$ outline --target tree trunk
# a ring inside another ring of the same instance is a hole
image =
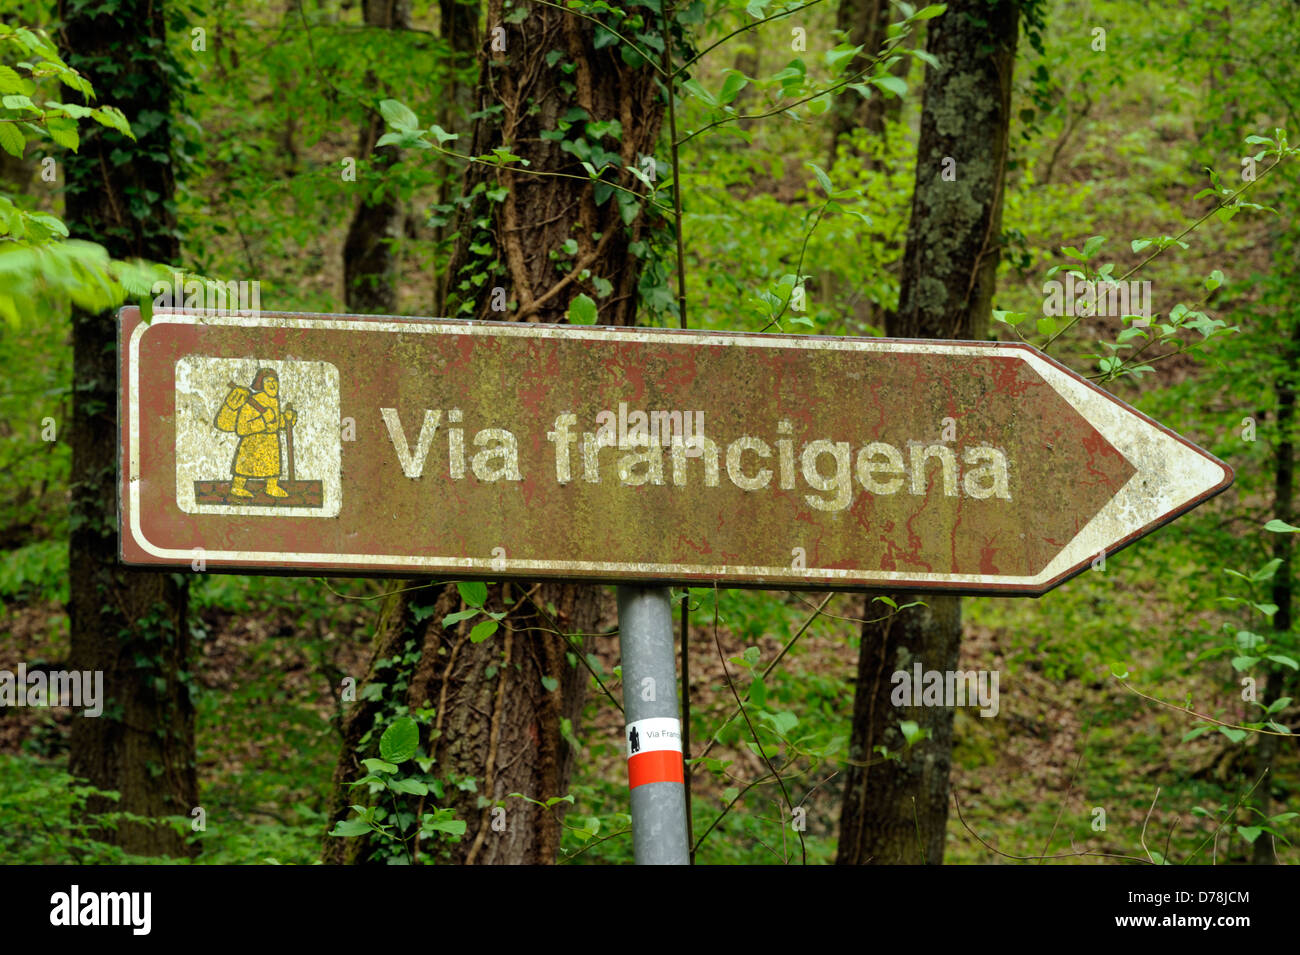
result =
[[[472,130],[475,95],[473,82],[462,82],[462,72],[475,65],[480,44],[480,3],[476,0],[439,0],[439,34],[452,51],[447,92],[438,122],[446,131],[462,135],[468,141]],[[440,158],[438,163],[441,174],[438,190],[439,212],[443,211],[459,188],[460,180],[451,160]],[[451,216],[441,215],[434,227],[434,239],[440,249],[452,231]],[[433,287],[440,302],[446,299],[447,274],[438,272],[435,268]]]
[[[985,336],[995,283],[1018,11],[1012,0],[958,0],[930,24],[927,48],[944,68],[927,68],[914,192],[897,314],[887,315],[886,328],[890,337],[979,339]],[[850,747],[851,763],[845,784],[837,862],[841,864],[942,863],[947,818],[953,723],[951,707],[893,707],[891,674],[921,661],[925,670],[951,671],[957,668],[961,629],[960,597],[926,595],[925,604],[863,628]],[[898,723],[911,719],[932,736],[906,748]],[[943,177],[948,157],[956,161],[954,181]],[[868,603],[867,618],[885,613],[880,603]],[[875,747],[884,745],[898,759],[882,760]]]
[[[889,0],[841,0],[836,13],[836,28],[845,34],[850,45],[864,47],[851,61],[844,74],[849,75],[865,68],[873,57],[877,56],[885,42],[893,13]],[[866,99],[851,91],[835,99],[831,114],[831,137],[828,167],[834,166],[837,146],[855,129],[864,128],[874,137],[883,137],[886,118],[896,119],[901,110],[902,100],[897,97],[886,97],[881,90],[875,90],[870,98]],[[894,76],[905,77],[912,58],[904,56],[890,71]]]
[[[69,618],[71,639],[70,667],[103,672],[105,705],[101,717],[72,720],[70,771],[100,788],[119,791],[121,801],[93,800],[90,811],[123,811],[151,817],[166,815],[186,816],[198,805],[194,741],[194,714],[187,678],[190,639],[186,616],[187,583],[184,575],[126,570],[118,565],[116,412],[118,357],[114,315],[73,313],[74,380],[73,387]],[[85,75],[103,100],[120,107],[135,127],[138,144],[94,123],[82,123],[80,153],[66,155],[66,220],[73,235],[102,243],[114,257],[174,262],[179,258],[172,161],[171,84],[183,73],[166,50],[164,4],[141,0],[93,6],[99,13],[82,12],[79,4],[63,12],[63,44],[69,63]],[[99,835],[135,854],[192,855],[183,836],[170,827],[128,823]],[[112,156],[119,149],[131,155],[125,162]]]
[[[1293,525],[1296,519],[1294,504],[1294,434],[1296,423],[1296,377],[1300,362],[1300,321],[1294,320],[1285,367],[1276,380],[1278,441],[1275,451],[1275,492],[1272,516]],[[1293,539],[1290,533],[1273,534],[1273,557],[1282,561],[1273,577],[1272,601],[1277,607],[1272,620],[1273,642],[1285,644],[1293,627]],[[1259,791],[1259,808],[1266,818],[1271,813],[1273,791],[1282,787],[1283,779],[1275,770],[1276,760],[1283,750],[1279,736],[1263,735],[1255,747],[1255,779],[1266,770],[1271,774],[1261,784]],[[1296,697],[1299,684],[1293,672],[1275,664],[1268,671],[1267,685],[1259,689],[1260,700],[1267,704],[1282,696]],[[1252,846],[1252,865],[1272,864],[1277,861],[1274,837],[1263,832]],[[1279,803],[1286,804],[1284,791]]]
[[[375,199],[368,183],[358,183],[362,194],[346,235],[343,252],[345,304],[348,312],[390,314],[397,312],[397,271],[393,243],[401,232],[401,212],[399,198],[395,190],[387,188]],[[373,156],[372,174],[380,179],[398,161],[399,150],[389,147],[375,154],[375,144],[387,127],[378,111],[371,111],[362,122],[357,149],[357,157]],[[367,26],[391,30],[409,28],[409,9],[407,0],[364,0],[363,17]],[[367,73],[367,85],[373,87],[376,82],[373,73]]]
[[[532,3],[523,23],[506,23],[502,0],[491,0],[478,89],[478,110],[501,106],[500,112],[479,113],[468,153],[479,156],[503,145],[530,162],[523,168],[470,164],[462,193],[474,199],[460,211],[458,243],[449,267],[452,287],[439,313],[461,317],[563,322],[572,297],[583,291],[599,302],[601,325],[634,325],[640,264],[628,249],[647,230],[645,208],[626,226],[612,192],[599,203],[578,159],[541,133],[557,129],[562,116],[580,106],[593,121],[619,120],[623,137],[601,140],[626,168],[654,150],[664,107],[650,66],[628,66],[615,44],[596,51],[592,23],[555,8]],[[345,817],[353,799],[344,784],[358,776],[361,739],[390,719],[392,701],[417,708],[428,702],[436,712],[422,735],[440,776],[449,781],[439,805],[453,808],[469,828],[462,841],[422,852],[421,858],[460,863],[547,863],[555,861],[561,834],[559,814],[508,796],[515,791],[538,801],[567,794],[573,755],[562,734],[562,720],[578,723],[588,677],[565,657],[588,646],[584,636],[571,644],[566,634],[590,635],[613,620],[612,596],[606,588],[562,583],[492,585],[488,606],[511,611],[494,637],[477,644],[468,639],[471,620],[443,629],[442,617],[464,608],[456,588],[436,585],[393,595],[374,643],[376,662],[366,681],[397,685],[396,696],[372,701],[361,695],[344,717],[344,747],[336,772],[331,821]],[[372,847],[366,840],[334,838],[325,841],[326,862],[369,862]],[[557,269],[554,257],[570,238],[578,245],[573,272],[591,271],[585,279]],[[505,804],[504,829],[493,828],[492,803]],[[630,189],[637,181],[622,169],[606,178]],[[505,28],[506,51],[491,50],[496,26]],[[564,172],[581,178],[529,175],[531,171]],[[565,58],[548,65],[547,52],[562,50]],[[583,128],[581,120],[566,134],[573,140]],[[454,785],[468,777],[474,779],[473,790]],[[565,61],[577,65],[570,75],[561,68]],[[598,278],[611,283],[604,298]],[[505,298],[513,310],[496,310]]]

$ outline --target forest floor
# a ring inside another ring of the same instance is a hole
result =
[[[956,810],[950,814],[947,861],[988,863],[1085,851],[1095,854],[1061,861],[1102,862],[1109,856],[1145,859],[1146,847],[1173,857],[1203,843],[1216,826],[1193,808],[1201,802],[1221,818],[1231,806],[1213,799],[1250,751],[1228,746],[1217,732],[1178,745],[1194,718],[1140,698],[1107,673],[1061,678],[1046,653],[1009,660],[1010,628],[967,621],[961,668],[1000,672],[998,717],[983,719],[975,706],[957,710],[952,787]],[[309,862],[322,833],[324,797],[339,749],[334,720],[341,677],[365,674],[373,609],[315,589],[338,612],[303,615],[313,589],[304,582],[278,581],[268,603],[235,611],[209,605],[198,612],[207,634],[200,642],[199,767],[203,804],[216,824],[228,822],[219,853],[224,860],[266,853],[266,846],[237,845],[240,839],[256,840],[261,826],[281,824],[297,833],[276,848],[288,861]],[[832,619],[811,629],[768,681],[768,709],[788,709],[809,728],[838,721],[829,731],[847,739],[857,652],[854,623]],[[575,769],[573,818],[626,811],[621,714],[593,687]],[[699,862],[799,858],[773,785],[751,789],[717,830],[719,837],[701,847]],[[66,619],[57,603],[10,604],[3,612],[10,638],[0,645],[0,670],[62,661],[67,653]],[[735,706],[715,643],[711,613],[693,616],[692,703],[695,754]],[[829,761],[791,766],[790,797],[805,808],[811,860],[833,859],[843,774]],[[71,717],[67,709],[0,709],[0,753],[30,752],[52,760],[65,757]],[[693,787],[696,838],[722,810],[727,785],[741,787],[764,773],[763,761],[737,739],[710,753],[726,761],[731,780],[698,771]],[[760,635],[720,625],[715,638],[740,694],[749,684],[740,656],[752,644],[766,664],[790,636],[774,627]],[[1229,822],[1201,861],[1246,853],[1232,823],[1248,823],[1244,815]],[[617,640],[612,636],[595,638],[593,651],[616,698]],[[619,861],[631,848],[624,835],[601,845],[590,860]],[[859,615],[862,601],[843,595],[826,609],[845,618]],[[814,700],[820,687],[838,687],[819,712]],[[812,612],[794,596],[788,601],[799,620]],[[313,639],[303,639],[302,620],[315,620]],[[1217,685],[1207,681],[1192,697],[1211,694]],[[1108,804],[1089,794],[1111,793]]]

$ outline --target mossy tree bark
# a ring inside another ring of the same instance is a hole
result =
[[[103,672],[105,702],[102,716],[72,720],[70,771],[102,789],[119,791],[121,800],[93,799],[90,811],[122,811],[148,817],[187,816],[198,805],[193,710],[189,684],[190,631],[186,611],[187,584],[184,575],[128,570],[118,564],[117,489],[118,433],[116,427],[118,352],[113,313],[73,315],[74,357],[70,542],[70,667]],[[66,221],[74,236],[102,243],[113,257],[176,263],[180,253],[175,210],[173,84],[184,75],[165,47],[165,4],[143,0],[61,5],[62,43],[69,63],[85,75],[103,101],[121,107],[139,140],[135,143],[95,123],[82,123],[80,150],[64,157],[67,186]],[[192,855],[184,836],[169,826],[126,823],[100,836],[135,854]]]
[[[905,251],[898,312],[885,316],[890,337],[979,339],[985,337],[995,283],[1001,227],[1002,188],[1008,140],[1011,82],[1020,13],[1014,0],[953,0],[944,15],[930,22],[927,48],[942,67],[927,67],[913,201]],[[841,864],[941,863],[948,811],[953,725],[953,708],[893,706],[891,674],[920,662],[926,670],[952,671],[957,668],[961,631],[960,597],[925,595],[925,607],[911,608],[877,623],[864,623],[856,686],[849,766],[843,797],[837,862]],[[931,737],[908,748],[898,725],[901,720],[913,720]],[[867,602],[866,619],[886,614],[883,604]],[[875,748],[883,744],[897,759],[883,760]],[[894,594],[899,605],[916,598]]]

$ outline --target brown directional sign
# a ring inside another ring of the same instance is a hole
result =
[[[120,312],[121,553],[127,564],[334,575],[433,574],[450,577],[553,578],[846,589],[872,588],[1038,595],[1229,486],[1234,474],[1215,458],[1026,345],[702,332],[330,315],[156,311],[150,323],[129,307]]]

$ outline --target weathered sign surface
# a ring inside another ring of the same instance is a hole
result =
[[[1229,486],[1234,476],[1225,464],[1028,346],[296,314],[224,314],[158,310],[146,325],[135,307],[121,311],[121,550],[127,564],[339,575],[397,574],[679,582],[781,587],[903,589],[1040,594]]]

